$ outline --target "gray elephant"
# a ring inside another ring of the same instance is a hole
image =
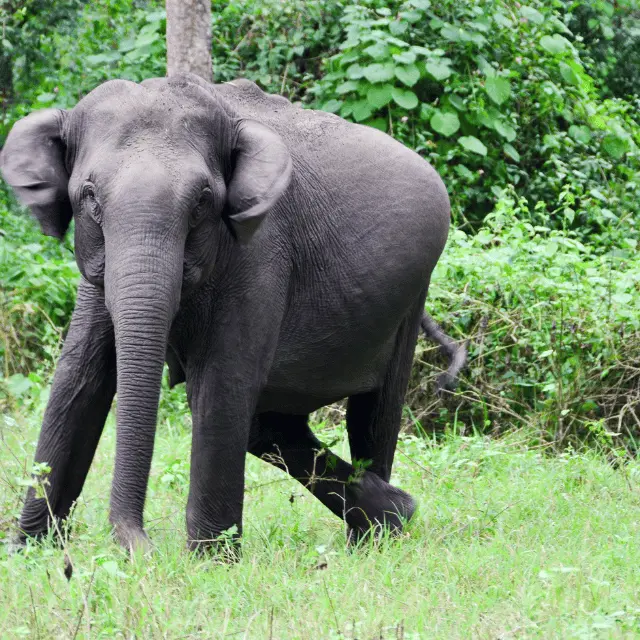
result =
[[[52,109],[32,113],[15,124],[2,151],[0,169],[22,202],[30,207],[46,234],[62,238],[74,218],[76,259],[82,275],[72,322],[58,363],[35,457],[50,466],[48,498],[55,517],[64,520],[81,491],[113,399],[117,392],[117,445],[109,515],[117,541],[128,549],[147,545],[143,516],[164,361],[169,363],[172,384],[185,379],[193,423],[190,486],[186,517],[189,547],[213,548],[223,531],[242,531],[245,452],[268,458],[303,483],[335,514],[343,519],[356,539],[379,525],[399,532],[416,508],[412,497],[389,483],[405,393],[417,337],[423,314],[430,277],[447,239],[450,218],[448,192],[432,167],[419,156],[379,131],[344,121],[335,115],[297,108],[281,97],[268,95],[248,80],[213,86],[192,75],[142,81],[109,81],[96,88],[69,111]],[[331,453],[314,436],[307,421],[312,410],[348,397],[346,421],[353,466]],[[47,505],[30,490],[20,520],[21,539],[42,534],[51,526]]]

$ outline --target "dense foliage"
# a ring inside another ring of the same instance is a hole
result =
[[[450,190],[456,227],[432,287],[430,304],[438,319],[458,338],[470,338],[471,361],[459,395],[436,404],[427,393],[435,355],[423,345],[429,365],[416,367],[409,413],[417,420],[480,430],[532,423],[558,442],[575,433],[640,434],[640,264],[637,257],[640,216],[640,8],[638,0],[580,2],[565,0],[488,0],[482,3],[420,0],[251,0],[241,3],[213,0],[213,68],[217,82],[243,75],[308,107],[324,109],[389,132],[436,165]],[[0,47],[0,143],[15,120],[33,109],[49,106],[70,107],[100,82],[116,77],[139,80],[165,73],[165,15],[162,2],[113,0],[97,3],[63,0],[52,5],[41,0],[4,3],[0,8],[3,29]],[[45,378],[69,317],[77,278],[70,239],[62,245],[42,237],[6,194],[0,194],[0,281],[0,354],[5,402],[27,401]],[[175,391],[168,398],[182,403]]]

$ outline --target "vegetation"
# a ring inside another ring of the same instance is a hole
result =
[[[470,361],[457,393],[435,400],[431,384],[443,364],[433,346],[420,342],[406,410],[406,435],[399,448],[396,482],[421,498],[421,510],[406,539],[365,557],[344,552],[341,526],[293,482],[253,460],[248,470],[247,559],[234,568],[204,571],[211,563],[182,554],[182,516],[188,477],[189,421],[183,388],[164,389],[149,512],[153,538],[161,549],[156,562],[125,564],[109,541],[105,501],[112,462],[113,425],[109,426],[75,522],[77,527],[69,549],[75,578],[66,586],[59,553],[49,546],[31,549],[22,560],[0,560],[0,626],[13,636],[61,633],[110,637],[117,635],[210,637],[223,632],[272,637],[412,637],[428,628],[430,637],[508,636],[621,637],[640,633],[636,562],[638,465],[634,458],[640,431],[640,7],[638,0],[547,0],[466,2],[417,0],[249,0],[243,3],[213,0],[213,65],[218,83],[243,75],[305,107],[325,109],[390,133],[436,165],[451,193],[454,227],[431,286],[428,308],[455,339],[469,339]],[[154,0],[7,1],[0,6],[0,145],[13,122],[36,107],[71,107],[96,85],[115,76],[137,81],[165,73],[165,4]],[[54,364],[71,312],[78,279],[71,235],[62,243],[44,237],[0,185],[0,438],[0,539],[17,513]],[[316,416],[327,438],[342,438],[341,407]]]
[[[395,470],[396,483],[420,497],[421,505],[405,537],[396,542],[384,542],[380,550],[345,551],[343,525],[300,485],[272,467],[251,457],[247,471],[244,559],[232,568],[185,553],[184,508],[186,502],[190,432],[173,417],[162,421],[149,490],[148,523],[156,548],[154,558],[129,562],[109,537],[106,499],[113,465],[114,425],[111,419],[74,518],[74,529],[66,550],[73,566],[73,578],[65,580],[63,552],[48,544],[30,548],[22,557],[0,558],[0,626],[7,637],[154,638],[199,638],[366,639],[471,638],[613,638],[634,637],[640,633],[637,495],[640,467],[636,460],[616,472],[602,454],[569,452],[551,457],[524,444],[522,432],[497,441],[481,438],[446,437],[442,443],[410,436],[400,443]],[[28,444],[37,436],[39,411],[28,419],[4,419],[3,478],[25,477],[22,461],[31,457]],[[6,490],[0,492],[1,517],[17,513],[23,489],[18,482],[4,480]],[[336,452],[347,453],[344,430],[319,426],[321,437],[340,440]]]

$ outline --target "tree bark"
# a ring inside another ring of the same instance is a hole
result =
[[[213,80],[211,53],[211,0],[166,0],[167,24],[166,30],[167,52],[167,76],[187,72],[194,73],[209,82]]]

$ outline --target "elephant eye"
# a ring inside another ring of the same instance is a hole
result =
[[[210,209],[212,202],[212,193],[209,187],[205,187],[202,191],[195,206],[192,211],[190,219],[190,225],[192,228],[202,221]]]
[[[101,210],[95,192],[95,187],[90,183],[85,183],[82,188],[82,196],[83,206],[95,221],[96,223],[101,224]]]

